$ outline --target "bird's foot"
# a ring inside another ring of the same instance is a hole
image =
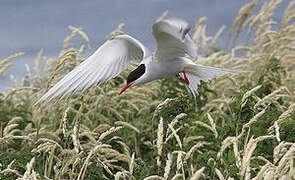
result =
[[[184,70],[181,72],[184,74],[184,78],[182,78],[179,74],[175,75],[179,78],[178,79],[187,84],[189,84],[189,81]]]

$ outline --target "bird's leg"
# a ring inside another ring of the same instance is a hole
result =
[[[184,70],[182,71],[184,75],[184,76],[185,79],[184,79],[188,85],[189,83],[189,81]]]
[[[182,71],[180,71],[184,74],[184,78],[182,78],[179,74],[175,75],[179,78],[178,79],[187,84],[189,84],[189,81],[184,70]]]

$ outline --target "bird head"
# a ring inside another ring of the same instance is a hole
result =
[[[119,94],[120,95],[127,89],[133,85],[137,84],[136,83],[136,79],[137,80],[145,73],[145,69],[146,69],[144,64],[140,64],[137,68],[130,73],[127,78],[127,82],[122,89]]]

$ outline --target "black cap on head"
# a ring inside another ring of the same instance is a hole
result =
[[[131,83],[140,77],[145,73],[145,66],[144,64],[140,64],[137,68],[130,73],[127,78],[127,84],[130,84]]]

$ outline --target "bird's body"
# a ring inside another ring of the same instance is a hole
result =
[[[136,80],[135,80],[133,85],[138,84],[143,84],[154,80],[167,78],[170,77],[175,76],[176,74],[181,72],[185,67],[193,62],[189,59],[182,57],[172,59],[162,60],[157,60],[157,58],[153,56],[149,56],[140,63],[144,65],[146,69],[146,73],[145,73],[140,77]]]
[[[120,35],[113,37],[105,42],[97,51],[69,73],[38,100],[34,105],[44,102],[49,102],[59,96],[60,100],[68,96],[70,97],[79,91],[83,92],[94,85],[98,85],[118,75],[121,71],[125,70],[132,61],[139,63],[138,67],[131,72],[127,78],[127,82],[119,94],[124,92],[129,87],[134,85],[143,84],[154,80],[166,78],[176,75],[179,79],[187,84],[193,95],[197,94],[197,88],[201,80],[206,82],[216,76],[221,75],[228,74],[229,72],[217,68],[204,66],[195,64],[193,60],[197,59],[197,49],[195,44],[188,34],[190,27],[187,22],[181,19],[168,19],[158,21],[154,24],[152,30],[157,43],[156,51],[152,53],[142,44],[139,41],[128,35]]]

